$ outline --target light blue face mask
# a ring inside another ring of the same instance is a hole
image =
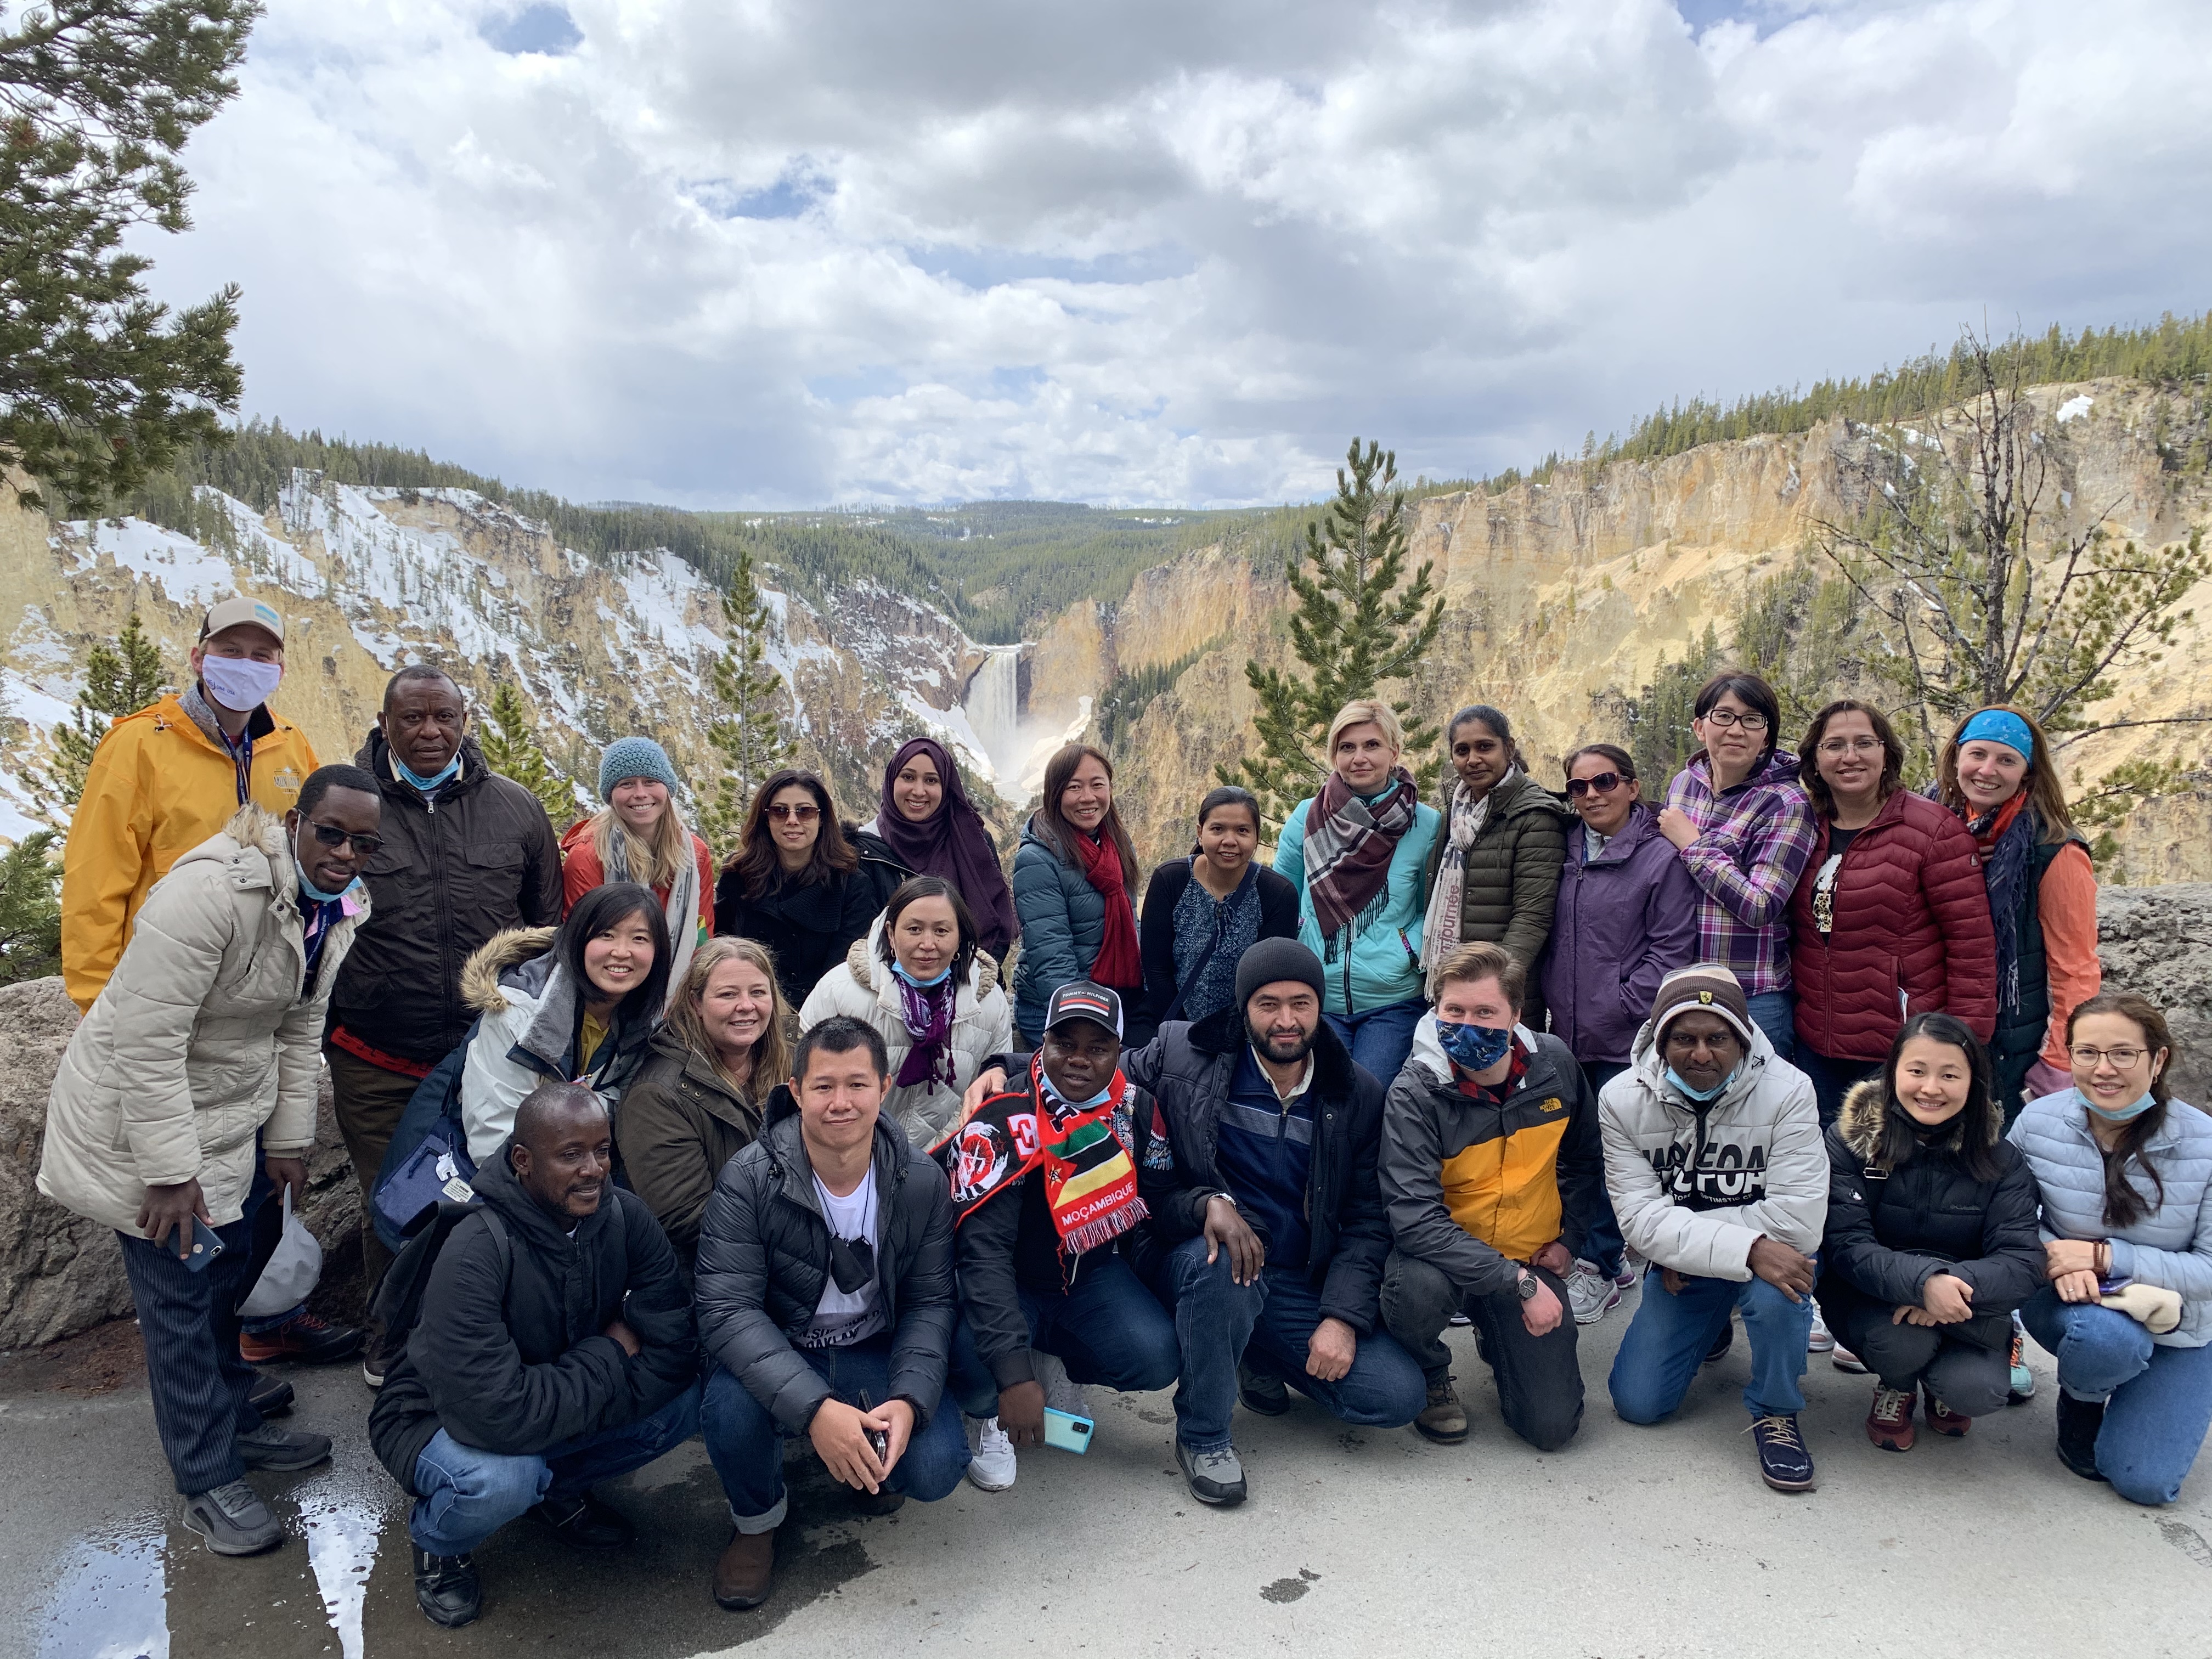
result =
[[[336,902],[352,888],[353,883],[334,892],[327,892],[317,887],[310,881],[305,870],[295,857],[295,862],[299,890],[303,896],[325,903]]]
[[[2115,1109],[2101,1108],[2090,1100],[2077,1088],[2075,1091],[2077,1097],[2091,1114],[2108,1123],[2121,1124],[2132,1121],[2151,1108],[2154,1097],[2148,1091],[2129,1105]]]
[[[1701,1091],[1688,1084],[1674,1068],[1669,1066],[1666,1074],[1668,1083],[1690,1100],[1702,1104],[1711,1102],[1723,1092],[1735,1075],[1733,1070],[1710,1089]]]
[[[906,983],[918,989],[928,989],[942,984],[953,971],[950,964],[937,975],[927,981],[917,979],[895,961],[891,969],[896,976]]]
[[[457,775],[461,764],[461,756],[458,750],[444,768],[436,774],[427,777],[414,771],[398,757],[395,751],[392,757],[395,769],[403,780],[419,791],[426,793],[441,786]]]

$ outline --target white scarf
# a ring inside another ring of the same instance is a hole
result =
[[[1431,998],[1434,997],[1436,972],[1460,945],[1468,852],[1486,825],[1492,802],[1520,774],[1517,767],[1510,765],[1506,774],[1479,800],[1470,800],[1465,781],[1455,781],[1449,801],[1448,839],[1424,921],[1424,941],[1419,963],[1429,976]]]
[[[668,1002],[672,1006],[698,943],[699,891],[696,847],[687,846],[687,854],[671,885],[663,909],[672,948],[671,972],[668,981]],[[619,824],[610,824],[606,841],[609,853],[605,877],[610,883],[635,881],[628,868],[626,836]],[[687,831],[684,839],[688,844],[692,840]]]

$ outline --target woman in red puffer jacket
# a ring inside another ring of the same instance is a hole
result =
[[[1985,1043],[1994,1029],[1996,997],[1994,931],[1976,844],[1956,817],[1900,786],[1904,749],[1881,713],[1855,700],[1831,702],[1814,718],[1800,749],[1800,780],[1814,805],[1817,840],[1791,899],[1792,969],[1796,992],[1797,1064],[1813,1080],[1824,1126],[1833,1122],[1850,1085],[1878,1072],[1900,1026],[1911,1015],[1941,1011],[1959,1018]]]

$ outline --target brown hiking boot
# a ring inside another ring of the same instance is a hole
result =
[[[1465,1441],[1468,1431],[1466,1413],[1452,1386],[1452,1378],[1449,1374],[1428,1382],[1426,1407],[1416,1417],[1414,1426],[1422,1436],[1438,1443],[1455,1444]]]
[[[758,1607],[769,1595],[771,1584],[776,1532],[772,1530],[750,1534],[736,1532],[717,1561],[712,1586],[715,1602],[723,1608],[735,1612]]]

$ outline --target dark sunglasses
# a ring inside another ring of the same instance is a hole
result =
[[[875,1277],[872,1244],[867,1238],[845,1239],[833,1234],[830,1237],[830,1274],[841,1293],[853,1295],[866,1286]]]
[[[353,852],[360,858],[374,857],[385,844],[382,837],[371,834],[353,834],[337,827],[309,820],[308,824],[317,842],[323,846],[334,848],[350,842]]]
[[[766,809],[767,815],[773,819],[802,823],[811,821],[820,816],[820,808],[812,805],[795,805],[778,803],[769,805]]]
[[[1607,771],[1588,779],[1569,780],[1565,787],[1570,798],[1578,799],[1593,790],[1604,793],[1610,793],[1625,781],[1632,781],[1613,772]]]

